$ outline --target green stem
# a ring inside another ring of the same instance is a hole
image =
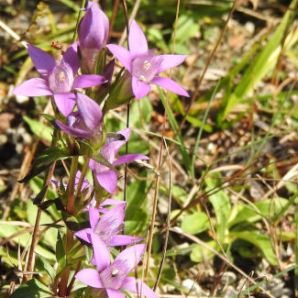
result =
[[[67,228],[66,237],[65,249],[66,259],[66,265],[61,275],[61,278],[58,287],[59,288],[58,293],[59,297],[66,297],[67,295],[68,287],[68,283],[70,272],[70,270],[68,266],[68,256],[71,249],[73,245],[73,240],[74,232],[71,230]],[[75,214],[75,179],[78,167],[78,157],[76,156],[72,158],[70,170],[70,174],[67,188],[66,192],[67,198],[66,209],[67,213],[71,215]]]
[[[67,196],[67,202],[66,209],[69,214],[73,215],[75,212],[75,188],[75,179],[78,168],[78,157],[73,157],[72,160],[70,170],[70,174],[67,188],[66,192]]]

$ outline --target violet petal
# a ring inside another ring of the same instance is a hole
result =
[[[98,229],[102,231],[105,231],[108,227],[110,235],[111,234],[117,234],[122,231],[122,226],[124,221],[125,213],[125,205],[121,204],[109,210],[104,214],[101,217],[97,225],[96,224],[96,229]]]
[[[127,274],[130,272],[137,266],[141,259],[145,251],[145,245],[143,244],[138,244],[127,248],[121,252],[120,253],[116,258],[114,262],[124,263],[123,264],[124,268],[123,269]]]
[[[51,55],[44,51],[30,44],[28,44],[28,48],[27,49],[30,56],[36,69],[42,76],[46,76],[52,71],[56,64],[55,60]]]
[[[32,78],[22,83],[14,88],[13,92],[15,95],[32,96],[45,96],[52,95],[52,91],[49,89],[47,84],[45,80],[41,78]]]
[[[99,184],[109,193],[113,193],[116,191],[117,185],[117,174],[115,171],[111,170],[107,170],[96,174],[96,177]]]
[[[99,273],[94,269],[87,268],[89,269],[84,269],[79,271],[74,277],[83,283],[94,288],[103,288],[103,286],[100,279]]]
[[[60,113],[66,117],[71,113],[75,104],[75,95],[72,93],[55,93],[54,96],[54,100],[57,107]]]
[[[142,297],[145,296],[149,298],[158,298],[158,297],[154,292],[154,291],[149,288],[144,282],[133,277],[126,277],[122,286],[122,288],[130,292],[137,294],[138,297]]]
[[[129,49],[132,55],[140,55],[144,54],[148,52],[148,45],[147,40],[142,30],[135,20],[132,20],[130,25],[129,32],[128,42],[129,44]]]
[[[99,210],[96,208],[90,206],[89,209],[89,219],[90,225],[92,229],[96,226],[100,218],[99,215]]]
[[[172,80],[168,78],[162,77],[157,77],[153,79],[152,82],[153,83],[161,87],[174,93],[182,96],[189,97],[189,96],[188,92],[179,85],[179,84]]]
[[[78,95],[77,93],[77,102],[78,110],[86,126],[94,133],[97,133],[93,130],[99,129],[99,127],[101,123],[102,117],[102,113],[100,108],[98,104],[88,96],[79,93]]]
[[[92,132],[89,132],[78,128],[74,128],[69,126],[58,120],[55,121],[56,124],[62,131],[75,137],[82,138],[89,138],[91,136]]]
[[[72,86],[74,89],[79,88],[87,88],[97,86],[107,82],[106,78],[103,78],[105,77],[98,75],[86,74],[84,75],[80,75],[75,78]]]
[[[168,69],[176,66],[179,65],[184,62],[184,61],[187,56],[185,55],[158,55],[160,56],[156,56],[156,58],[159,58],[161,62],[160,64],[159,71],[157,72],[162,72]]]
[[[91,239],[93,250],[94,257],[97,269],[99,272],[105,269],[110,263],[110,255],[108,250],[105,244],[100,238],[99,236],[93,233],[91,235]]]
[[[146,160],[150,159],[146,156],[142,154],[127,154],[119,157],[113,164],[115,166],[116,166],[132,162],[138,160]]]
[[[90,236],[91,238],[90,234],[92,233],[92,230],[89,228],[84,229],[80,230],[75,233],[75,236],[80,239],[86,241],[84,242],[90,243]]]
[[[143,240],[143,238],[134,236],[124,235],[115,235],[111,238],[110,245],[111,246],[122,246],[135,244]]]
[[[142,98],[148,94],[150,92],[151,88],[149,84],[145,82],[141,81],[137,78],[136,77],[132,77],[132,87],[133,93],[136,99],[138,99]]]
[[[127,140],[128,142],[129,137],[130,139],[130,135],[131,131],[130,128],[125,128],[121,130],[116,133],[119,134],[123,136],[124,136],[126,142]]]
[[[120,62],[130,73],[131,71],[131,55],[129,51],[125,48],[117,45],[111,44],[107,45],[107,47],[110,51]]]
[[[125,295],[118,290],[108,289],[106,289],[106,290],[108,297],[109,298],[125,298]]]
[[[63,55],[63,59],[65,63],[69,64],[69,65],[72,69],[74,75],[76,74],[79,68],[80,64],[79,57],[78,59],[77,47],[78,47],[77,43],[73,43],[66,51]]]

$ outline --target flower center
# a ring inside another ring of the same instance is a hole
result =
[[[123,228],[123,223],[115,218],[108,218],[103,216],[100,221],[99,221],[95,227],[94,231],[102,240],[108,246],[109,246],[113,236],[119,234]],[[115,270],[116,274],[119,272]]]
[[[63,63],[63,61],[55,67],[49,76],[48,81],[50,89],[55,93],[63,93],[70,92],[72,87],[73,81],[74,79],[72,71],[69,65],[65,63]]]
[[[141,81],[149,83],[156,75],[158,72],[161,61],[155,56],[148,54],[150,55],[140,56],[135,58],[132,62],[132,74],[136,77]]]
[[[122,262],[116,261],[114,263],[107,267],[101,272],[99,273],[100,277],[102,283],[105,288],[116,289],[120,289],[124,281],[127,276],[127,271],[126,273],[124,265],[125,266]]]
[[[58,73],[58,78],[61,83],[63,83],[66,79],[65,73],[62,71],[60,71],[59,75]]]
[[[113,268],[111,275],[113,276],[111,277],[116,277],[119,272],[119,270],[115,268],[114,270]]]

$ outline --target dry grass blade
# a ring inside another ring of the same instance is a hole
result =
[[[171,222],[170,218],[171,214],[172,196],[172,159],[165,139],[164,141],[164,145],[166,149],[169,162],[169,191],[168,208],[166,226],[165,237],[165,241],[162,253],[162,256],[160,264],[158,271],[157,278],[154,286],[154,290],[156,290],[161,278],[162,270],[164,265],[168,244],[169,235]]]

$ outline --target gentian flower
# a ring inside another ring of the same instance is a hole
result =
[[[109,21],[107,17],[101,9],[97,3],[93,2],[94,3],[89,3],[85,15],[82,19],[78,30],[79,46],[80,51],[82,58],[82,68],[89,73],[93,73],[94,69],[99,53],[106,45],[109,33]]]
[[[96,235],[92,233],[91,238],[93,247],[96,269],[92,269],[90,268],[81,270],[75,275],[76,279],[89,286],[104,290],[109,298],[123,298],[125,297],[122,291],[128,291],[136,294],[140,297],[145,296],[151,298],[157,298],[158,296],[143,282],[133,277],[129,277],[128,275],[137,265],[143,256],[145,249],[145,245],[141,244],[135,245],[125,249],[118,255],[112,263],[110,261],[110,255],[108,250],[103,241]]]
[[[123,155],[118,158],[116,157],[121,147],[128,141],[130,134],[130,129],[126,128],[118,132],[117,135],[124,140],[117,138],[112,137],[108,137],[105,145],[101,148],[100,153],[103,158],[110,164],[113,166],[116,166],[132,162],[136,160],[148,160],[148,157],[142,154],[127,154]],[[115,192],[117,185],[117,171],[106,166],[94,160],[90,160],[89,166],[97,180],[100,186],[104,188],[107,192],[111,193]]]
[[[35,96],[53,96],[56,105],[58,109],[64,116],[68,116],[71,112],[75,104],[75,95],[73,91],[78,88],[86,88],[96,86],[104,83],[106,79],[99,75],[76,75],[79,68],[79,61],[76,50],[77,44],[72,44],[63,55],[61,60],[57,61],[48,53],[32,45],[29,44],[27,49],[30,56],[36,69],[40,74],[42,78],[33,78],[26,81],[21,84],[14,89],[14,95]]]
[[[133,244],[142,240],[142,238],[137,237],[133,236],[123,235],[119,235],[123,230],[126,204],[122,201],[118,201],[120,203],[113,208],[106,211],[100,216],[100,211],[103,212],[102,207],[99,209],[93,207],[89,207],[89,216],[90,228],[83,229],[75,233],[76,236],[81,239],[88,243],[91,243],[91,234],[93,233],[99,236],[104,243],[108,247],[117,246],[121,246]]]
[[[142,30],[136,22],[131,21],[128,39],[129,51],[121,46],[110,44],[106,46],[111,52],[123,65],[132,77],[132,90],[136,99],[141,98],[147,95],[151,89],[150,84],[154,84],[182,96],[189,96],[189,94],[178,84],[171,79],[159,76],[159,73],[182,63],[186,57],[185,55],[155,55],[153,51],[148,49],[148,44],[145,36]]]
[[[56,123],[59,128],[66,133],[71,135],[75,137],[89,139],[95,137],[101,133],[102,127],[102,112],[98,104],[93,100],[87,96],[83,94],[77,93],[77,105],[78,111],[71,113],[67,118],[67,125],[56,119]]]

